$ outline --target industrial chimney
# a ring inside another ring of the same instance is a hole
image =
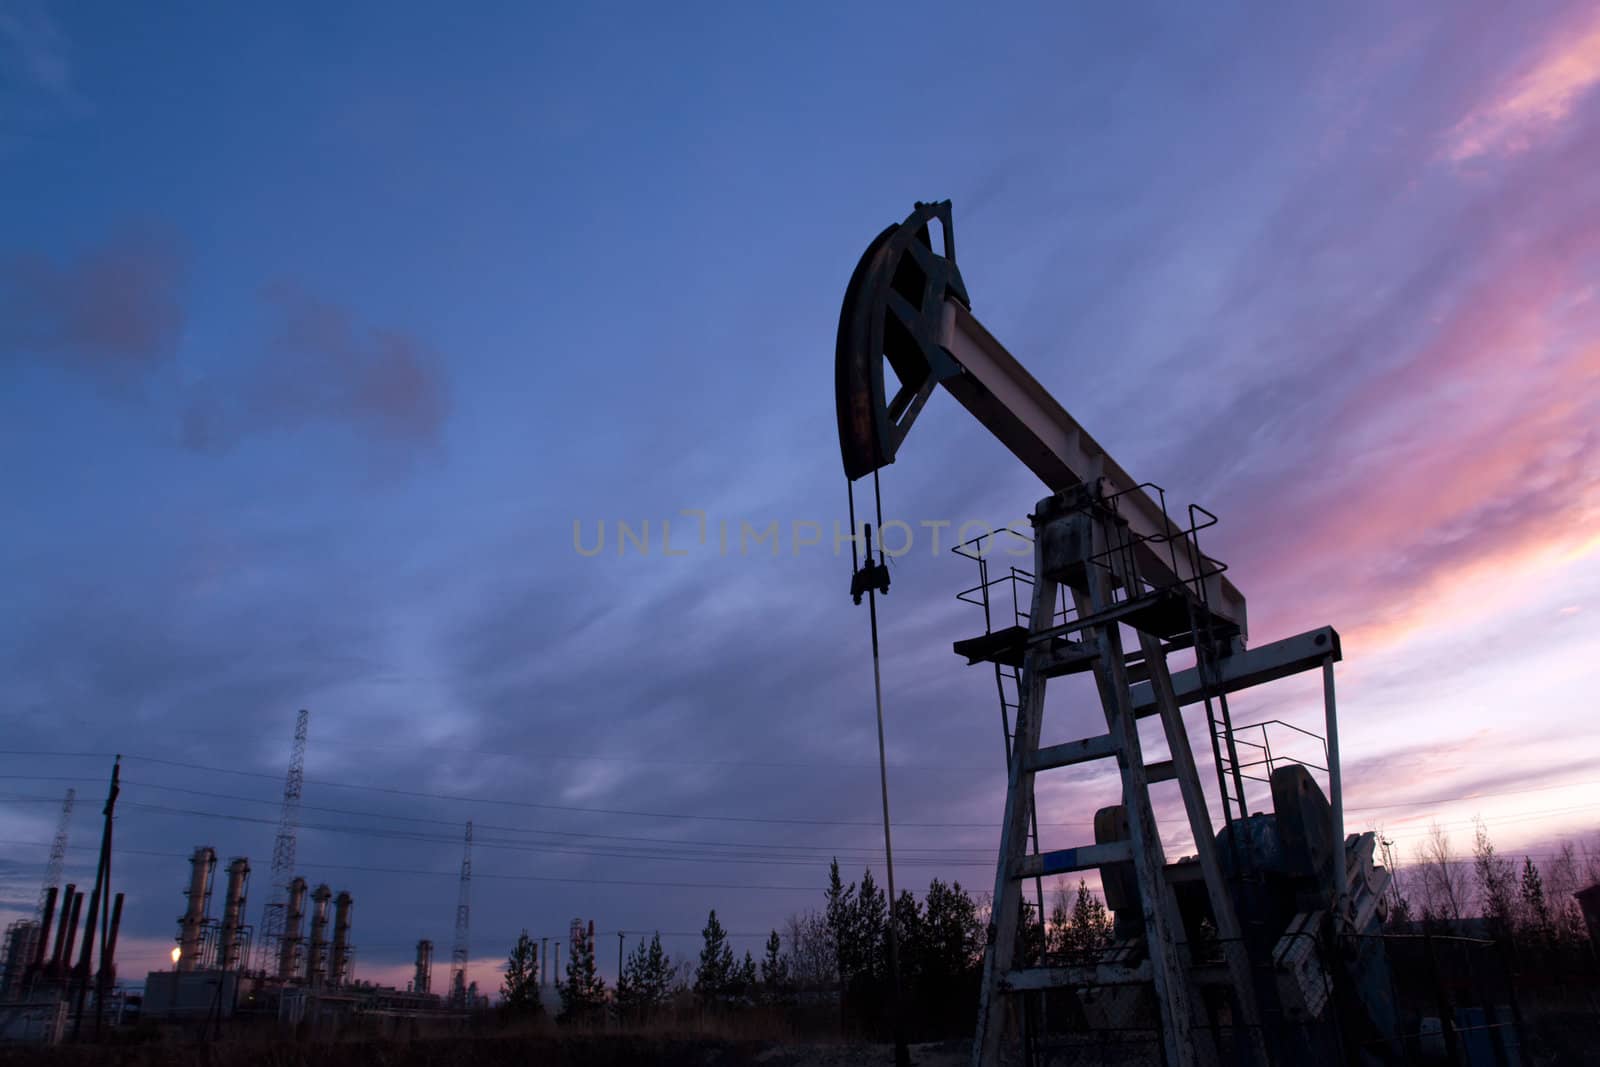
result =
[[[244,912],[248,878],[250,871],[248,860],[244,857],[235,857],[228,864],[228,877],[220,935],[221,943],[219,955],[221,970],[232,971],[238,968],[241,962],[242,919]]]
[[[340,891],[336,897],[333,939],[329,971],[330,983],[336,986],[344,984],[348,979],[350,950],[349,937],[351,919],[352,897],[347,891]]]
[[[59,921],[47,972],[53,976],[58,970],[62,954],[62,948],[67,936],[67,932],[70,926],[70,917],[75,889],[75,884],[68,883],[64,888],[60,900]]]
[[[192,869],[190,886],[186,893],[187,899],[186,911],[180,920],[179,956],[176,969],[183,972],[193,971],[198,965],[203,939],[203,927],[206,920],[216,858],[215,850],[207,845],[196,848],[191,859]]]
[[[115,895],[106,947],[101,962],[101,989],[108,989],[115,984],[115,953],[118,940],[125,896],[120,892]]]
[[[426,994],[430,991],[431,977],[431,958],[434,944],[426,938],[418,941],[416,949],[416,968],[413,986],[415,993]]]
[[[305,971],[306,984],[314,988],[321,985],[325,973],[327,958],[327,929],[329,906],[332,892],[326,884],[320,884],[312,893],[313,908],[311,922],[310,939]]]
[[[292,981],[298,969],[300,944],[302,940],[306,898],[308,887],[304,878],[296,876],[289,884],[284,927],[279,950],[278,979],[285,982]]]
[[[57,951],[58,957],[56,964],[57,976],[63,975],[70,969],[73,949],[75,944],[84,894],[76,891],[72,896],[71,908],[62,914],[67,923],[64,935],[64,944],[58,939]]]
[[[36,973],[43,967],[50,937],[51,926],[58,898],[58,887],[52,886],[47,889],[45,906],[43,910],[39,934],[34,947],[34,954],[31,964],[31,970]]]

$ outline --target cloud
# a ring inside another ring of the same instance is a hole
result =
[[[1333,238],[1339,214],[1318,224],[1327,237],[1291,284],[1314,295],[1285,294],[1266,269],[1287,250],[1307,250],[1293,214],[1278,220],[1239,269],[1214,331],[1240,335],[1233,367],[1204,381],[1212,408],[1174,448],[1181,486],[1210,485],[1225,518],[1215,545],[1253,599],[1257,636],[1333,621],[1363,654],[1457,610],[1443,607],[1464,584],[1581,557],[1600,508],[1600,364],[1600,307],[1593,280],[1600,265],[1600,201],[1587,177],[1600,162],[1591,137],[1509,165],[1500,184],[1469,187],[1451,174],[1433,174],[1427,187],[1413,184],[1426,157],[1415,150],[1353,209],[1382,225],[1359,228],[1347,217],[1343,241]],[[1367,265],[1357,279],[1336,267],[1357,261]]]
[[[1438,598],[1469,580],[1486,580],[1548,550],[1572,551],[1586,541],[1600,507],[1600,412],[1600,344],[1564,341],[1564,336],[1593,329],[1594,308],[1567,309],[1573,287],[1594,256],[1593,251],[1560,265],[1510,258],[1467,294],[1426,343],[1368,381],[1319,425],[1305,427],[1326,462],[1325,475],[1312,485],[1292,487],[1257,536],[1257,564],[1276,594],[1341,612],[1350,629],[1371,627],[1371,639],[1396,639],[1411,625],[1433,618]]]
[[[1446,155],[1458,164],[1483,156],[1513,156],[1526,151],[1558,132],[1585,97],[1600,83],[1600,12],[1589,11],[1584,21],[1555,27],[1544,46],[1512,76],[1501,82],[1448,132]]]
[[[175,242],[168,237],[147,233],[113,238],[61,263],[39,255],[18,255],[0,264],[0,352],[13,359],[31,359],[64,366],[108,382],[123,382],[140,378],[175,355],[184,324],[182,295],[187,261]]]
[[[289,284],[269,286],[264,296],[273,320],[268,340],[258,360],[228,382],[212,380],[197,388],[184,415],[182,434],[184,445],[202,451],[225,447],[244,435],[274,432],[316,423],[344,425],[361,438],[380,444],[422,447],[437,444],[449,409],[449,395],[440,355],[415,336],[394,328],[362,328],[348,309]]]
[[[0,55],[7,60],[0,64],[0,71],[10,72],[5,81],[16,88],[32,91],[72,104],[77,102],[68,42],[57,23],[37,4],[25,2],[8,2],[0,5]]]

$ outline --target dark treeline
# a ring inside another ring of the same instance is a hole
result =
[[[892,921],[899,941],[902,1005],[910,1038],[920,1041],[969,1036],[975,1017],[990,904],[988,894],[974,895],[957,883],[933,879],[920,896],[905,890],[893,906],[869,869],[848,883],[834,860],[820,906],[790,915],[781,930],[773,929],[760,953],[736,954],[714,908],[708,913],[698,952],[676,960],[664,950],[659,935],[639,941],[625,959],[615,990],[598,976],[591,935],[578,933],[558,981],[560,1021],[633,1027],[719,1025],[733,1032],[829,1033],[868,1039],[888,1038],[893,994],[887,937]],[[1386,848],[1385,863],[1394,873],[1385,932],[1391,936],[1398,983],[1407,973],[1404,961],[1415,955],[1424,978],[1399,982],[1434,989],[1420,935],[1457,939],[1456,953],[1471,950],[1476,970],[1520,982],[1523,989],[1592,983],[1597,962],[1574,892],[1600,879],[1600,854],[1566,843],[1542,863],[1500,855],[1479,823],[1470,854],[1456,854],[1444,832],[1436,830],[1405,866]],[[1073,891],[1058,889],[1042,922],[1034,903],[1023,904],[1019,963],[1092,963],[1113,940],[1113,922],[1101,900],[1081,880]],[[536,951],[524,934],[509,956],[500,1011],[509,1017],[540,1015]],[[1051,1019],[1070,1028],[1083,1023],[1071,997],[1051,1008]]]
[[[912,1040],[932,1040],[969,1035],[974,1021],[989,908],[987,897],[975,897],[958,883],[933,879],[921,896],[903,890],[893,908],[869,869],[856,881],[846,882],[834,860],[821,907],[790,915],[782,931],[772,930],[761,955],[735,954],[714,908],[708,914],[699,951],[692,959],[673,960],[656,935],[637,943],[625,959],[616,989],[610,991],[596,972],[593,938],[581,931],[572,943],[563,975],[558,975],[559,1021],[596,1025],[610,1021],[633,1027],[707,1021],[832,1031],[863,1038],[883,1038],[889,1033],[892,992],[888,947],[889,922],[894,921],[899,942],[902,1002]],[[1033,907],[1025,908],[1025,953],[1086,961],[1111,940],[1111,922],[1103,903],[1081,881],[1074,895],[1058,892],[1047,921],[1040,923]],[[541,1015],[537,951],[524,932],[508,957],[500,1011],[509,1018]]]
[[[1470,854],[1458,851],[1442,828],[1435,825],[1414,852],[1411,862],[1405,865],[1392,850],[1386,850],[1385,860],[1394,875],[1389,922],[1392,928],[1418,927],[1440,932],[1465,928],[1533,946],[1585,946],[1589,936],[1576,896],[1577,890],[1600,882],[1600,854],[1570,841],[1561,842],[1554,853],[1541,858],[1508,856],[1498,851],[1482,821],[1476,823]]]

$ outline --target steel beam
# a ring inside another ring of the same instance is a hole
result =
[[[1092,869],[1133,860],[1132,844],[1128,841],[1120,841],[1105,844],[1089,845],[1023,856],[1013,867],[1013,877],[1020,880]]]
[[[1053,491],[1103,478],[1108,495],[1119,494],[1118,509],[1138,543],[1135,554],[1140,574],[1157,586],[1182,581],[1196,588],[1196,569],[1186,550],[1181,529],[1164,515],[1160,506],[1138,487],[1140,483],[1125,471],[956,298],[944,300],[941,343],[962,369],[941,383],[1009,449]],[[1237,627],[1241,637],[1248,636],[1245,596],[1220,572],[1204,579],[1205,595],[1213,613]]]
[[[1028,757],[1028,769],[1034,772],[1068,766],[1114,756],[1118,750],[1117,740],[1109,734],[1082,739],[1040,748]]]
[[[1003,980],[1006,990],[1015,991],[1148,984],[1151,980],[1151,971],[1148,959],[1131,966],[1109,963],[1020,969],[1009,972]]]
[[[1240,650],[1217,661],[1210,695],[1227,694],[1309,670],[1320,669],[1325,661],[1339,661],[1342,657],[1339,636],[1332,627],[1324,627],[1248,650]],[[1199,672],[1192,667],[1171,675],[1177,703],[1187,705],[1201,701],[1206,695]],[[1157,709],[1154,692],[1146,680],[1131,686],[1134,711],[1140,718],[1155,714]]]

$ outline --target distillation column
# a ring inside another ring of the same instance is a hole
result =
[[[222,970],[229,971],[237,969],[242,961],[242,919],[246,901],[246,893],[250,867],[246,857],[235,857],[228,864],[228,876],[220,935],[219,963]]]
[[[352,898],[348,891],[340,891],[335,900],[335,912],[333,938],[329,974],[330,983],[335,986],[343,985],[348,979],[350,951],[349,936],[351,921]]]
[[[186,892],[187,902],[186,911],[180,919],[179,955],[176,968],[182,973],[196,970],[199,963],[216,859],[215,850],[207,845],[196,848],[191,858],[192,870],[190,886]]]
[[[297,973],[305,912],[306,899],[308,888],[305,878],[296,876],[289,884],[282,935],[280,940],[277,978],[284,982],[292,981]]]
[[[332,897],[332,890],[325,884],[319,884],[312,893],[313,904],[309,946],[306,960],[305,975],[306,984],[313,988],[320,986],[326,973],[327,953],[327,929],[329,917],[329,903]]]
[[[415,974],[413,988],[416,993],[426,994],[430,991],[431,977],[431,960],[433,949],[433,943],[426,938],[417,942],[416,955]]]

